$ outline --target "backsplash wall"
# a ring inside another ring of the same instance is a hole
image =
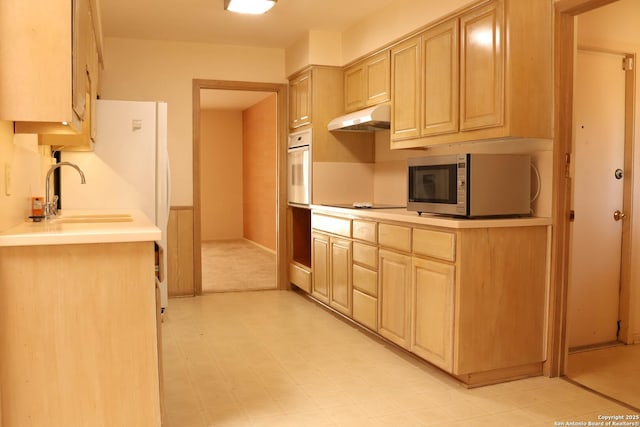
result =
[[[37,143],[37,135],[13,134],[13,122],[0,121],[0,231],[5,230],[22,222],[31,214],[31,197],[38,196],[44,196],[44,179],[51,162],[49,147],[39,147]],[[9,189],[7,186],[5,172],[8,168]]]

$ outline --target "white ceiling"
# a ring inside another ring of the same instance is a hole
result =
[[[104,37],[114,37],[211,43],[276,48],[287,48],[310,30],[337,32],[342,32],[378,9],[391,3],[395,0],[279,0],[272,10],[263,15],[241,15],[223,10],[223,0],[101,0],[100,7]]]

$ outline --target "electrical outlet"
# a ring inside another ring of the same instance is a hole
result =
[[[11,165],[9,163],[5,163],[4,166],[4,173],[5,191],[5,195],[9,197],[12,193],[11,169]]]

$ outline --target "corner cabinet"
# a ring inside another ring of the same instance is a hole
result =
[[[96,91],[91,85],[97,85],[98,76],[89,74],[98,67],[89,62],[97,59],[96,47],[95,20],[97,15],[92,12],[89,0],[37,0],[26,2],[7,0],[0,7],[0,73],[3,77],[0,81],[0,119],[15,122],[15,133],[62,134],[76,135],[83,132],[82,126],[87,117],[87,104],[92,100],[86,95]]]
[[[422,33],[391,47],[391,80],[392,102],[391,148],[411,148],[475,140],[513,137],[552,138],[552,2],[526,2],[514,0],[494,0],[479,3],[451,18],[428,27]]]
[[[389,101],[390,99],[390,75],[389,50],[385,50],[349,66],[344,71],[344,88],[345,112],[350,112]]]

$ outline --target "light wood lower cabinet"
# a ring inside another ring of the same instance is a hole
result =
[[[426,360],[447,371],[451,371],[453,359],[454,301],[455,275],[455,265],[414,257],[412,257],[412,265],[411,286],[412,290],[411,339],[411,351]]]
[[[154,242],[79,244],[12,247],[0,247],[0,379],[2,418],[3,427],[43,426],[59,427],[112,426],[160,426],[161,418],[158,331],[154,265]]]
[[[381,249],[379,253],[379,321],[378,333],[393,342],[407,349],[410,347],[411,283],[411,256]]]
[[[312,295],[319,300],[329,305],[329,287],[330,273],[329,236],[325,234],[313,232],[312,237]]]
[[[350,240],[330,237],[330,282],[329,305],[344,314],[351,316],[352,312],[352,243]]]
[[[316,231],[312,232],[313,248],[313,295],[320,301],[351,317],[357,322],[454,376],[470,387],[541,374],[544,357],[544,326],[547,265],[548,226],[464,228],[429,227],[410,223],[375,221],[313,212]]]
[[[353,319],[372,330],[378,331],[378,271],[377,267],[378,263],[378,248],[375,246],[358,242],[353,242],[353,265],[352,269],[353,295]]]
[[[352,272],[351,268],[352,258],[352,244],[350,240],[327,235],[323,233],[313,232],[312,238],[313,273],[312,288],[312,295],[329,306],[346,315],[351,316],[352,312]]]

